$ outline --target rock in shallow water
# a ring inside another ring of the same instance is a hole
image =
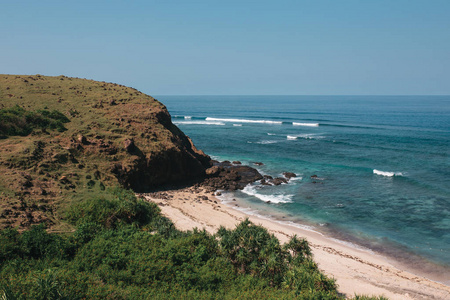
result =
[[[285,172],[284,171],[283,176],[289,180],[290,178],[294,178],[298,176],[294,173],[290,172]]]

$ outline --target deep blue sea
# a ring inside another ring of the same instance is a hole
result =
[[[437,264],[440,274],[450,278],[450,96],[161,96],[156,98],[166,105],[174,123],[192,139],[197,147],[217,160],[238,160],[244,163],[263,162],[263,166],[257,167],[260,172],[275,177],[286,171],[297,173],[296,179],[280,186],[262,186],[257,183],[231,195],[248,211],[298,223],[336,238],[377,251],[419,268],[426,265],[432,273]]]

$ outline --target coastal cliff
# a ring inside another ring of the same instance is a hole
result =
[[[172,123],[170,115],[165,106],[155,99],[132,88],[117,84],[62,76],[53,77],[37,75],[32,76],[0,75],[0,109],[2,113],[0,120],[0,170],[2,179],[0,183],[0,227],[16,227],[23,228],[43,222],[48,226],[57,225],[69,200],[89,194],[101,193],[106,187],[118,185],[138,191],[142,191],[162,185],[203,177],[207,168],[211,165],[210,158],[195,147],[191,140]],[[51,126],[63,119],[57,126]]]

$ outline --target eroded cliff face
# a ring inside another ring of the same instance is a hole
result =
[[[144,115],[137,113],[129,117],[131,126],[136,126],[136,131],[140,132],[140,136],[124,142],[124,147],[130,155],[130,159],[115,163],[110,170],[116,177],[121,185],[139,192],[165,184],[170,183],[176,183],[188,180],[204,178],[205,170],[211,165],[210,158],[200,150],[197,149],[189,137],[188,137],[172,123],[170,116],[165,107],[156,112],[152,112],[152,116]],[[158,130],[162,133],[160,138],[153,128],[141,120],[148,120],[156,117],[158,126],[163,126]],[[148,145],[154,142],[155,136],[161,143],[156,147],[149,147]]]
[[[163,184],[180,182],[204,177],[206,169],[211,166],[210,158],[195,147],[191,140],[172,123],[170,115],[165,106],[157,100],[134,89],[116,84],[62,76],[52,77],[38,75],[30,76],[0,75],[0,109],[8,109],[17,105],[28,111],[57,111],[63,113],[71,121],[64,124],[66,130],[61,132],[56,130],[36,129],[28,136],[3,136],[0,141],[0,227],[11,226],[27,227],[32,224],[46,222],[50,225],[57,224],[68,201],[86,195],[101,195],[101,191],[110,186],[120,185],[138,191],[144,191]]]

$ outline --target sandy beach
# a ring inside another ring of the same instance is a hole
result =
[[[146,200],[154,202],[159,205],[163,214],[170,218],[179,230],[190,230],[194,228],[204,229],[211,233],[215,233],[220,226],[232,228],[247,217],[254,223],[262,225],[280,239],[281,243],[286,242],[291,236],[296,235],[307,239],[313,252],[314,259],[325,274],[336,279],[339,291],[349,297],[355,294],[385,296],[391,299],[450,299],[450,287],[413,274],[394,266],[383,256],[339,242],[318,232],[307,230],[295,225],[246,214],[233,208],[233,203],[223,204],[213,193],[202,188],[187,187],[182,189],[171,190],[142,195]]]

